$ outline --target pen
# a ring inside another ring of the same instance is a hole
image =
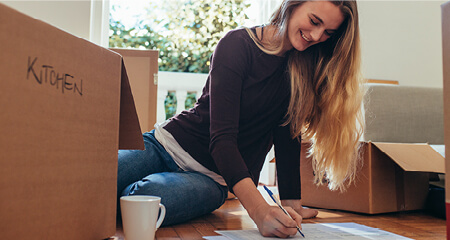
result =
[[[267,191],[269,195],[272,199],[278,206],[281,210],[283,210],[286,215],[290,218],[293,219],[290,215],[282,206],[279,200],[273,195],[272,191],[271,191],[264,185],[263,185],[265,190]],[[298,231],[302,236],[303,237],[305,237],[304,234],[303,234],[298,226],[298,224],[296,227]]]

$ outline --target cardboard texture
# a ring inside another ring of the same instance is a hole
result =
[[[442,31],[443,53],[443,65],[444,107],[444,128],[446,152],[446,156],[450,156],[450,2],[447,2],[441,5],[442,19]],[[450,239],[450,184],[446,184],[446,203],[447,235],[447,239]],[[446,170],[447,176],[450,172],[450,158],[446,158]]]
[[[371,143],[373,142],[362,143],[362,165],[356,176],[356,182],[349,187],[346,192],[342,193],[339,191],[330,191],[326,184],[317,187],[313,182],[313,172],[311,163],[311,159],[306,157],[306,152],[309,147],[309,143],[302,143],[301,160],[302,192],[305,193],[302,197],[303,204],[306,206],[331,209],[336,209],[371,214],[412,210],[421,209],[424,207],[428,191],[429,183],[429,172],[444,172],[444,158],[433,150],[429,145],[425,144]],[[423,162],[427,162],[424,166]]]
[[[128,75],[136,106],[137,113],[139,118],[140,125],[142,132],[147,132],[153,129],[158,117],[156,116],[157,110],[157,88],[158,62],[159,52],[156,50],[147,50],[125,49],[112,48],[110,49],[122,55]]]
[[[121,68],[120,99],[119,132],[119,149],[145,149],[143,138],[135,105],[132,92],[128,78],[126,68],[122,59]]]
[[[0,190],[3,194],[0,200],[0,232],[3,239],[72,239],[97,240],[107,238],[115,234],[117,159],[120,132],[120,138],[128,139],[126,148],[143,148],[143,143],[131,93],[125,73],[122,69],[123,63],[120,55],[62,31],[38,20],[29,17],[0,3],[0,44],[2,64],[0,64],[0,123],[1,127],[0,142]],[[119,113],[126,113],[126,117],[119,117]]]

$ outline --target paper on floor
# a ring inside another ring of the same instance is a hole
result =
[[[305,235],[305,238],[304,238],[298,234],[288,239],[328,239],[330,240],[339,239],[345,239],[354,240],[365,239],[398,240],[402,240],[411,239],[378,229],[354,223],[317,223],[315,224],[302,224],[302,231]],[[218,238],[204,237],[205,239],[214,240],[253,240],[257,239],[268,240],[272,239],[275,240],[279,240],[279,238],[270,238],[262,236],[257,229],[253,229],[249,230],[237,230],[215,231],[223,236],[213,236]],[[219,238],[220,237],[226,237],[224,238]]]

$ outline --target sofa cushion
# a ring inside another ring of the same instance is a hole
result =
[[[444,144],[443,117],[443,88],[438,88],[418,87],[382,84],[367,84],[367,92],[364,105],[364,113],[366,126],[362,140],[376,142],[422,143],[439,144]]]

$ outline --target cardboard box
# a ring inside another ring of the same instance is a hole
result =
[[[125,69],[120,55],[62,31],[45,23],[22,14],[0,3],[0,50],[1,54],[0,75],[0,127],[0,190],[2,194],[0,198],[0,231],[2,239],[72,239],[95,240],[104,239],[114,235],[116,227],[117,148],[143,148],[142,137]]]
[[[356,176],[356,182],[349,187],[346,192],[342,193],[339,191],[330,191],[326,184],[317,187],[313,182],[313,172],[310,158],[306,158],[306,152],[310,143],[302,143],[301,162],[302,202],[306,206],[330,209],[336,209],[371,214],[421,209],[424,207],[428,191],[429,183],[429,172],[444,172],[444,158],[427,144],[408,144],[364,142],[362,146],[362,166]]]
[[[450,1],[441,5],[442,17],[442,30],[443,52],[443,67],[444,105],[444,128],[446,152],[446,156],[450,156]],[[446,184],[446,208],[447,230],[447,239],[450,239],[450,184]],[[447,176],[450,172],[450,158],[446,158],[446,170]]]
[[[129,79],[135,102],[140,125],[142,132],[147,132],[153,129],[157,119],[156,112],[157,114],[157,99],[158,65],[159,51],[155,50],[120,49],[116,48],[112,48],[112,50],[122,55]]]

